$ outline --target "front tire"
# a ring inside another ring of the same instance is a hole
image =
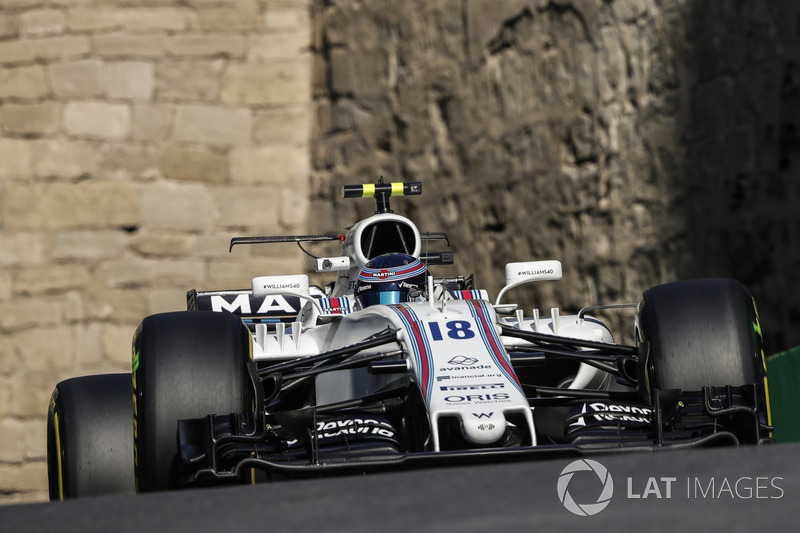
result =
[[[108,374],[73,378],[60,382],[56,387],[51,398],[47,422],[47,458],[50,500],[114,494],[134,493],[132,383],[130,374]]]
[[[738,281],[727,279],[702,279],[669,283],[654,287],[644,292],[638,319],[639,337],[649,343],[648,367],[644,376],[647,396],[655,389],[664,390],[700,391],[704,387],[742,386],[752,384],[756,386],[757,411],[762,415],[762,421],[769,424],[769,412],[766,373],[760,328],[753,298]]]
[[[134,338],[134,367],[135,466],[137,490],[143,492],[165,490],[176,487],[174,467],[178,452],[177,435],[177,422],[181,419],[201,418],[207,415],[252,412],[254,389],[245,365],[252,357],[251,334],[238,316],[228,313],[186,311],[154,315],[144,319]]]

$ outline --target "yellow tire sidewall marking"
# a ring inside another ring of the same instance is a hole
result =
[[[59,500],[64,501],[63,475],[61,450],[60,435],[59,423],[57,411],[54,410],[54,422],[56,449],[58,479]]]

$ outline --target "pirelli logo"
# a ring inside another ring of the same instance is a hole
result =
[[[504,388],[504,383],[493,383],[491,384],[478,384],[460,385],[440,386],[440,391],[463,391],[476,390],[499,389]]]

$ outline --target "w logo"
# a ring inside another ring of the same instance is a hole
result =
[[[491,418],[493,414],[493,412],[489,412],[491,413],[472,413],[473,415],[474,416],[479,419],[486,418]]]
[[[600,512],[608,506],[613,495],[613,481],[610,474],[603,465],[595,461],[587,459],[581,459],[570,463],[561,473],[557,485],[557,490],[560,501],[568,511],[580,516],[591,516]],[[602,484],[602,490],[594,503],[577,503],[571,495],[568,489],[575,473],[583,471],[593,472]]]

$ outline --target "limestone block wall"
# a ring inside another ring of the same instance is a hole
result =
[[[46,498],[45,417],[50,393],[59,380],[78,375],[129,370],[131,337],[140,319],[148,314],[185,308],[185,292],[191,288],[246,288],[254,275],[297,271],[303,264],[294,248],[238,248],[228,254],[228,240],[235,235],[305,232],[308,204],[311,54],[310,7],[308,0],[84,0],[4,0],[0,2],[0,503]]]

